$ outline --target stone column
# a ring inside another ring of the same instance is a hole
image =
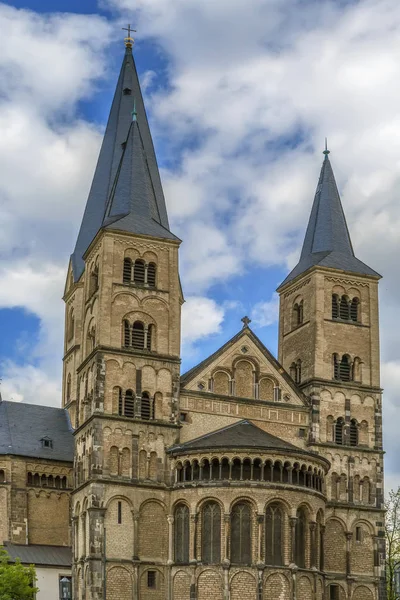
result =
[[[349,577],[351,572],[351,543],[353,535],[351,532],[347,532],[346,535],[346,573],[347,577]]]
[[[317,523],[313,521],[311,521],[309,525],[310,531],[310,567],[313,568],[317,568],[317,548],[316,535]]]
[[[297,517],[291,517],[289,520],[290,527],[291,529],[290,533],[291,541],[291,563],[295,563],[295,528],[297,521]]]
[[[262,559],[262,548],[264,529],[263,524],[264,526],[265,519],[263,514],[258,514],[257,516],[258,530],[258,537],[257,558],[257,562],[259,565],[263,562]]]
[[[324,547],[325,541],[325,527],[324,525],[320,525],[320,547],[319,566],[319,570],[323,572],[325,567],[324,562],[324,554],[325,554],[324,550],[325,546]]]
[[[168,523],[168,557],[167,564],[171,566],[174,562],[173,538],[173,534],[174,516],[172,515],[168,515],[167,519]]]
[[[229,514],[224,514],[224,533],[222,541],[222,546],[221,551],[222,549],[223,562],[229,565],[230,564],[229,553],[229,544],[230,522],[230,514],[228,513]]]
[[[196,558],[197,553],[196,550],[197,530],[198,514],[190,514],[190,527],[189,550],[189,559],[190,563],[195,563],[197,559]]]
[[[138,547],[139,535],[139,514],[132,511],[133,523],[133,560],[138,561],[139,559]]]

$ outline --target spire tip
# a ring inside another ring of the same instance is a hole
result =
[[[327,158],[330,152],[328,149],[327,137],[326,139],[325,137],[325,151],[324,149],[323,153],[325,156],[325,158]]]
[[[127,37],[124,38],[125,47],[131,49],[132,49],[133,45],[135,41],[133,37],[131,35],[132,32],[136,32],[136,30],[132,29],[130,24],[129,23],[127,28],[122,28],[123,31],[127,31],[128,33]]]

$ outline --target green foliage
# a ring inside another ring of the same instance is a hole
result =
[[[400,595],[396,590],[395,574],[400,571],[400,486],[396,491],[390,490],[387,502],[385,503],[386,513],[385,529],[386,543],[386,568],[387,590],[387,600],[400,600]]]
[[[22,565],[19,559],[16,559],[15,563],[9,563],[9,554],[2,548],[0,548],[0,600],[33,600],[38,589],[34,585],[36,581],[36,572],[33,566],[26,567]]]

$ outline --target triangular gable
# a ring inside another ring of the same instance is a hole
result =
[[[246,326],[214,353],[181,376],[181,389],[187,391],[205,392],[212,391],[208,389],[208,383],[215,373],[219,370],[232,374],[236,363],[240,361],[248,361],[255,365],[259,372],[260,379],[269,377],[275,381],[281,390],[281,401],[285,403],[304,405],[308,405],[308,400],[282,366],[249,327]],[[234,396],[241,396],[235,392]],[[255,398],[249,394],[248,398]]]

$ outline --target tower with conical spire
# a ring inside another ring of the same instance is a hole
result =
[[[178,268],[178,250],[180,241],[170,230],[159,172],[132,51],[132,41],[129,36],[104,138],[77,241],[70,263],[64,297],[66,305],[65,349],[63,379],[63,405],[68,409],[75,432],[75,487],[72,499],[74,547],[74,597],[89,600],[131,598],[133,587],[141,584],[137,568],[139,552],[144,560],[159,562],[156,579],[163,580],[166,559],[163,541],[165,488],[170,474],[164,449],[177,443],[179,429],[177,408],[180,356],[180,314],[182,299]],[[138,534],[138,518],[156,535],[146,538]],[[143,506],[140,515],[134,507]]]
[[[343,539],[343,531],[347,541],[345,545],[336,549],[337,560],[331,558],[326,566],[327,576],[346,592],[346,597],[352,597],[355,574],[360,573],[367,583],[376,582],[378,598],[385,598],[382,566],[384,554],[383,529],[383,460],[382,437],[382,400],[380,378],[378,291],[379,274],[356,257],[354,251],[328,152],[325,148],[323,163],[299,261],[277,290],[280,296],[279,341],[279,361],[310,400],[311,418],[309,440],[311,448],[326,457],[332,465],[327,479],[326,540]],[[361,557],[363,543],[373,537],[376,556],[375,568],[364,569]],[[362,519],[366,526],[353,527],[357,519]]]

